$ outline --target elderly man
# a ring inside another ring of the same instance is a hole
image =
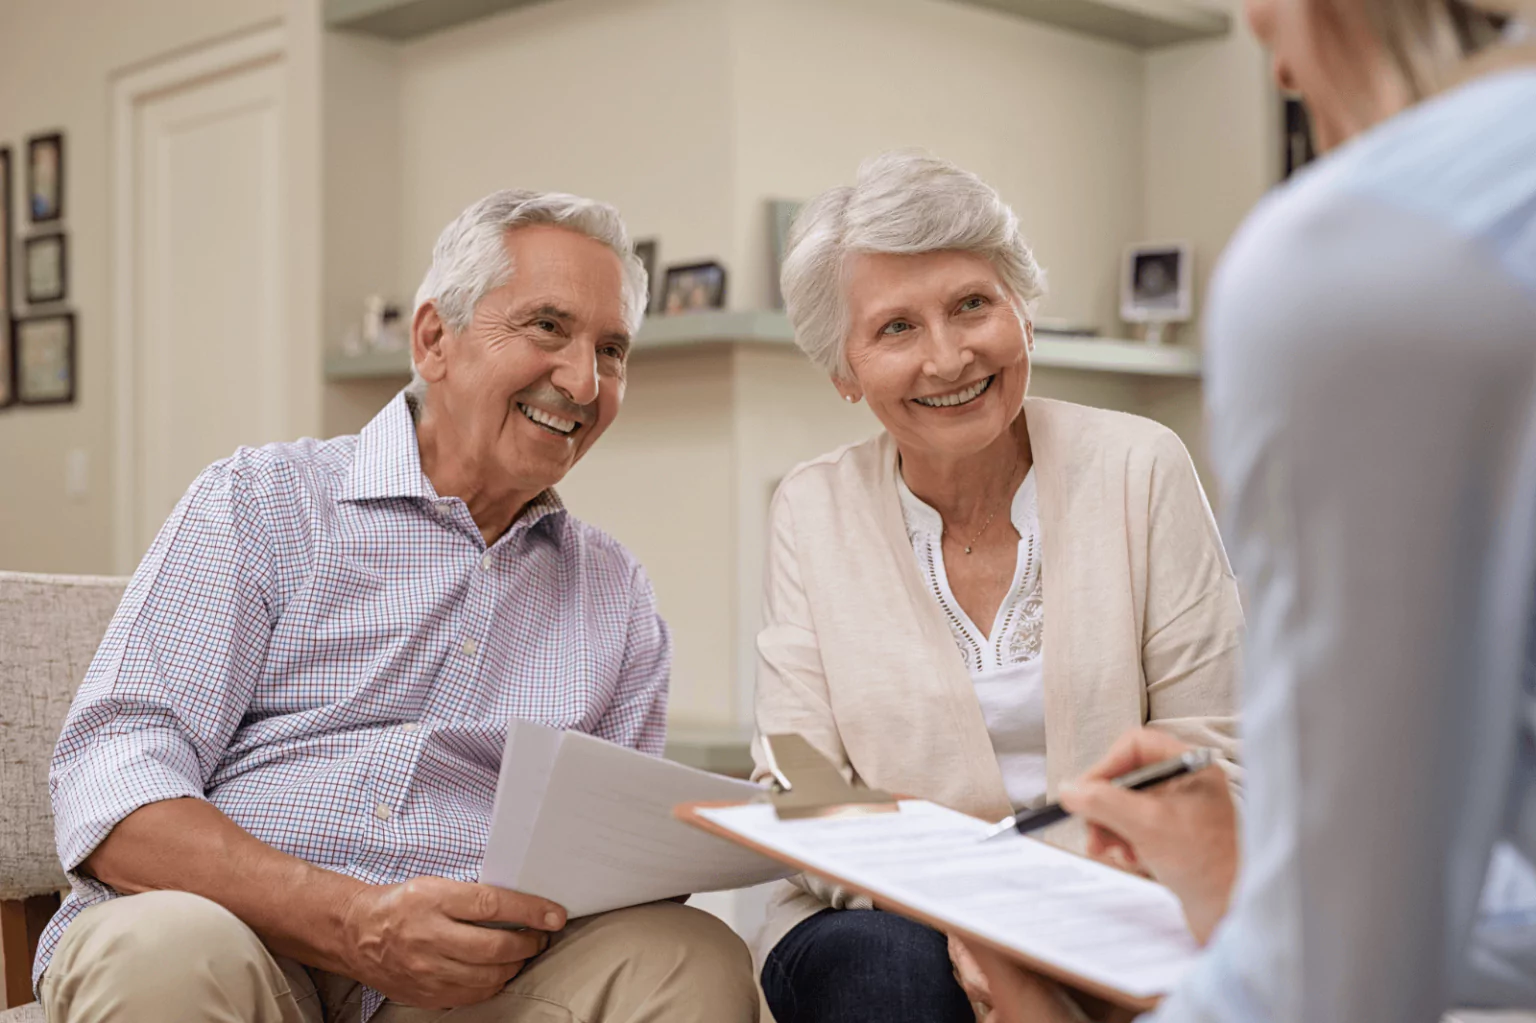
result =
[[[43,936],[35,971],[49,1020],[361,1021],[472,1021],[726,1021],[755,1019],[758,1006],[745,946],[714,917],[670,902],[569,922],[557,904],[476,883],[509,719],[580,730],[657,755],[663,747],[670,643],[644,571],[620,544],[569,516],[551,489],[611,424],[623,400],[627,354],[645,302],[646,276],[612,207],[574,196],[505,191],[473,204],[442,232],[417,300],[412,339],[416,379],[357,436],[244,449],[206,470],[190,488],[140,566],[67,719],[51,769],[58,845],[74,889]]]

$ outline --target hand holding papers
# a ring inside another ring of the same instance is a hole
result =
[[[529,722],[516,722],[509,731],[487,846],[479,881],[546,898],[562,905],[573,918],[692,893],[744,887],[787,876],[794,872],[775,861],[691,828],[673,818],[672,807],[681,802],[704,800],[748,801],[763,794],[761,787],[647,756],[581,733],[562,732]]]

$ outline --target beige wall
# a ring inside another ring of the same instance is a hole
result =
[[[764,199],[807,197],[834,185],[851,183],[861,159],[885,149],[918,146],[957,162],[994,184],[1014,208],[1051,282],[1041,314],[1097,324],[1108,334],[1116,333],[1116,252],[1140,234],[1143,214],[1142,56],[1132,50],[991,11],[935,0],[733,0],[737,129],[733,297],[745,308],[762,307],[768,297],[768,235]]]
[[[111,165],[110,76],[175,50],[277,18],[284,12],[285,0],[135,0],[131,3],[102,3],[97,0],[5,0],[0,5],[0,143],[12,146],[15,182],[12,208],[21,212],[26,136],[58,128],[66,134],[65,228],[69,236],[69,307],[77,313],[78,397],[74,406],[0,410],[0,569],[99,572],[111,569],[111,466],[112,362],[110,353],[109,174]],[[82,500],[69,499],[65,492],[65,461],[70,450],[86,451],[90,490]],[[30,225],[20,219],[17,237],[24,237]]]
[[[467,203],[495,189],[513,186],[564,190],[606,199],[623,210],[635,237],[660,236],[664,262],[725,257],[730,234],[732,113],[728,88],[727,4],[719,0],[564,0],[481,21],[405,46],[401,52],[402,252],[397,292],[408,299],[425,270],[436,235]]]
[[[1256,201],[1279,179],[1278,116],[1279,99],[1269,75],[1269,61],[1242,20],[1242,0],[1212,0],[1231,9],[1238,28],[1224,39],[1169,48],[1147,54],[1144,131],[1146,142],[1144,238],[1159,240],[1190,240],[1194,246],[1197,273],[1196,312],[1200,313],[1212,269],[1232,232]],[[1190,324],[1191,339],[1198,339],[1198,324]]]

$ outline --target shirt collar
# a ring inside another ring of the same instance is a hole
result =
[[[347,480],[339,499],[346,501],[359,501],[390,498],[416,498],[435,503],[441,498],[422,469],[415,420],[410,397],[402,390],[361,431]],[[527,504],[507,533],[532,528],[548,516],[566,512],[563,502],[555,490],[547,489]]]
[[[896,481],[902,512],[909,536],[924,533],[937,537],[942,535],[943,523],[941,515],[931,506],[916,496],[906,484],[898,466]],[[1037,518],[1034,469],[1032,465],[1015,493],[1010,506],[1010,520],[1021,537],[1033,532]]]
[[[432,500],[437,496],[422,469],[415,425],[406,394],[402,390],[361,431],[346,482],[340,496],[341,500],[352,501],[388,498],[411,497]]]

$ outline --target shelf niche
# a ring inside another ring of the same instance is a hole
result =
[[[1183,0],[951,0],[958,3],[990,9],[1143,50],[1149,50],[1199,40],[1219,38],[1231,32],[1231,16],[1224,11]],[[323,0],[326,28],[365,34],[396,41],[410,40],[495,14],[556,0]]]

